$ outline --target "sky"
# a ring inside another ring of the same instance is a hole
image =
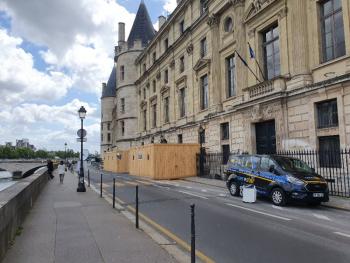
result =
[[[118,29],[118,22],[126,22],[126,34],[129,34],[136,13],[141,0],[0,0],[0,7],[0,145],[10,142],[15,143],[16,139],[26,138],[39,149],[54,150],[62,150],[66,141],[69,149],[79,150],[80,145],[76,140],[76,131],[81,127],[77,112],[82,105],[88,112],[83,126],[87,131],[87,142],[84,146],[91,152],[99,151],[100,139],[100,102],[102,82],[107,82],[113,66],[114,47],[117,43]],[[158,15],[166,15],[172,12],[176,6],[176,0],[144,0],[157,31]]]

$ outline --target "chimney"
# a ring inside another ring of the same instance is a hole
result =
[[[106,88],[106,83],[102,83],[102,87],[103,89]]]
[[[118,25],[118,41],[121,42],[125,42],[125,23],[120,22]]]
[[[165,16],[162,16],[162,15],[158,17],[159,25],[159,29],[165,24],[166,20]]]

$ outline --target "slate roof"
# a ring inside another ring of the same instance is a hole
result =
[[[116,73],[116,67],[114,66],[111,73],[108,81],[105,87],[103,88],[102,93],[102,99],[106,97],[115,97],[116,95],[117,78]]]
[[[143,47],[147,46],[148,42],[153,39],[154,35],[155,37],[156,32],[154,28],[145,4],[143,0],[141,2],[138,10],[130,33],[127,41],[129,48],[133,46],[135,40],[142,40],[142,45]]]

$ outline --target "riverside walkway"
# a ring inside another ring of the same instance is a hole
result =
[[[177,262],[168,253],[140,230],[135,229],[134,225],[120,213],[112,208],[105,200],[100,198],[97,194],[88,188],[86,193],[76,193],[77,179],[73,174],[68,172],[65,177],[64,184],[60,186],[57,174],[53,180],[48,182],[43,191],[38,198],[26,219],[21,232],[16,238],[13,245],[7,252],[2,263],[44,263],[53,262],[57,263],[70,262],[79,263],[126,262]]]

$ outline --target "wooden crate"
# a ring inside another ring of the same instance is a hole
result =
[[[104,158],[103,162],[104,162],[103,166],[103,170],[111,172],[120,173],[128,173],[129,171],[129,152],[127,151],[110,151],[112,152],[108,152],[104,153]]]
[[[196,156],[199,152],[200,148],[199,144],[152,144],[147,146],[136,147],[129,150],[129,173],[133,175],[150,177],[150,178],[158,180],[175,179],[195,176],[197,175]]]

